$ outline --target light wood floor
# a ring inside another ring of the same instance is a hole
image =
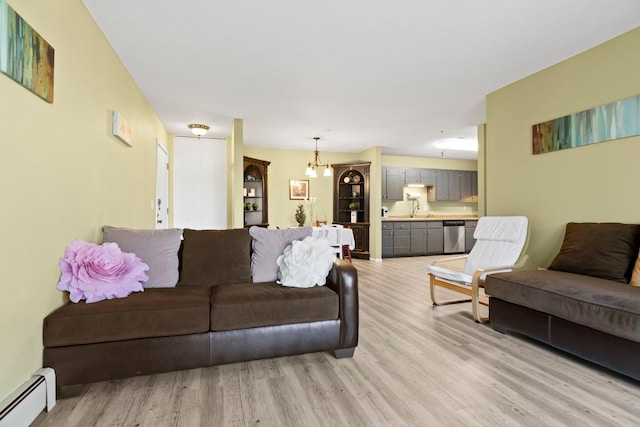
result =
[[[388,259],[381,262],[354,260],[359,272],[360,308],[360,342],[353,359],[336,360],[330,353],[320,353],[177,372],[65,388],[56,407],[36,420],[35,426],[403,426],[561,426],[640,426],[640,384],[522,337],[496,333],[489,326],[472,322],[469,303],[433,308],[428,295],[426,268],[432,257]]]

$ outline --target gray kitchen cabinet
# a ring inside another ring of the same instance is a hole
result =
[[[476,171],[471,171],[471,187],[472,201],[478,201],[478,172]]]
[[[467,253],[471,251],[475,243],[475,240],[473,236],[478,221],[472,220],[474,221],[465,221],[465,249]]]
[[[405,256],[439,255],[443,253],[443,221],[382,221],[382,258]]]
[[[477,177],[477,171],[460,171],[460,201],[470,202],[477,201],[478,194]]]
[[[425,185],[426,186],[435,186],[436,184],[436,170],[432,169],[421,169],[421,183]]]
[[[394,256],[394,252],[393,247],[394,249],[393,236],[393,223],[389,222],[382,222],[382,257],[386,258]]]
[[[407,168],[404,172],[405,176],[404,179],[404,183],[405,185],[416,184],[421,184],[421,178],[420,169],[418,168]]]
[[[443,221],[427,221],[427,254],[431,255],[442,254],[444,249]]]
[[[407,256],[411,254],[411,237],[410,222],[406,221],[399,222],[393,222],[393,252],[394,256]]]
[[[410,223],[410,255],[427,255],[427,221],[415,221]]]
[[[435,194],[429,193],[428,201],[461,201],[461,187],[462,171],[454,170],[437,170],[436,175]]]
[[[460,185],[461,175],[461,171],[449,171],[448,177],[449,179],[449,201],[460,201],[461,197],[461,189]]]
[[[427,186],[433,186],[436,184],[436,180],[435,175],[436,171],[432,169],[418,168],[409,168],[405,169],[405,173],[404,184],[407,185],[415,184]]]
[[[404,177],[402,168],[396,167],[388,167],[382,166],[382,200],[403,201],[403,191]]]

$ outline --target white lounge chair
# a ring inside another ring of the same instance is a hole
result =
[[[509,271],[522,267],[527,262],[526,247],[528,243],[528,219],[523,216],[509,216],[499,217],[480,217],[474,233],[476,243],[468,255],[440,260],[433,263],[429,268],[430,295],[434,305],[440,305],[467,302],[471,301],[473,319],[477,322],[489,320],[479,315],[479,304],[488,306],[488,302],[483,290],[485,276],[490,273]],[[441,287],[464,294],[467,298],[443,301],[437,301],[435,295],[436,285]],[[463,270],[451,266],[452,262],[457,261],[461,264],[465,260]]]

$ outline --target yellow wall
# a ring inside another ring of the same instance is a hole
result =
[[[557,253],[563,239],[565,223],[573,221],[607,221],[640,223],[640,200],[637,196],[637,188],[640,178],[638,163],[640,156],[640,137],[633,137],[538,155],[532,155],[532,125],[640,94],[640,27],[630,32],[488,95],[487,100],[486,173],[486,207],[488,215],[509,214],[527,214],[531,223],[531,237],[529,249],[532,265],[546,267]]]
[[[9,0],[10,5],[55,48],[55,77],[54,104],[49,104],[0,73],[0,138],[3,152],[0,158],[0,189],[2,234],[0,280],[0,401],[5,398],[42,366],[42,323],[44,316],[63,303],[63,293],[55,288],[59,275],[58,261],[67,245],[77,238],[95,242],[101,241],[101,227],[105,224],[145,228],[154,228],[156,211],[150,205],[155,198],[155,153],[156,137],[167,147],[170,137],[138,88],[80,1]],[[133,129],[133,147],[129,148],[111,135],[111,113],[118,110],[130,123]]]

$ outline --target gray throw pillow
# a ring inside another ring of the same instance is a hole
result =
[[[312,235],[312,227],[304,227],[285,229],[270,229],[254,226],[249,229],[249,233],[253,239],[252,242],[251,270],[253,283],[272,282],[277,280],[278,272],[277,258],[282,255],[286,247],[295,240],[302,240],[307,237]]]
[[[149,266],[148,281],[142,283],[144,288],[151,288],[174,287],[178,281],[179,275],[178,268],[179,264],[178,253],[181,243],[182,229],[138,230],[108,226],[103,226],[103,242],[116,242],[123,252],[135,253],[145,263]]]

